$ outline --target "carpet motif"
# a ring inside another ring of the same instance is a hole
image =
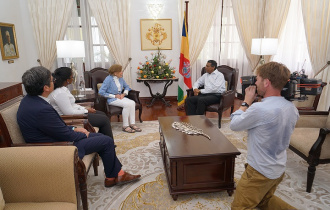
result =
[[[99,176],[94,176],[91,169],[87,182],[89,209],[162,209],[174,209],[178,210],[189,209],[229,209],[234,196],[229,197],[226,191],[210,193],[179,195],[177,201],[173,201],[169,193],[167,182],[164,172],[162,159],[159,147],[159,126],[158,121],[149,121],[136,124],[144,130],[140,133],[129,134],[121,131],[122,123],[112,123],[117,155],[123,165],[123,169],[135,174],[141,174],[142,176],[140,181],[121,186],[115,186],[111,188],[105,188],[104,183],[103,166],[101,160],[99,168]],[[317,167],[312,193],[305,193],[306,185],[308,163],[288,149],[288,159],[286,173],[284,179],[281,183],[276,191],[276,195],[280,197],[287,202],[299,209],[330,209],[330,165],[321,165]],[[239,132],[232,132],[229,127],[230,120],[226,117],[223,121],[221,131],[239,150],[242,154],[237,157],[235,161],[235,171],[234,178],[237,183],[244,171],[244,164],[246,161],[246,148],[247,134],[245,131]],[[211,119],[214,125],[217,125],[217,119]]]

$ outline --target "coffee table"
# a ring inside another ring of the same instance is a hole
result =
[[[234,174],[235,160],[236,156],[241,154],[233,144],[219,131],[218,127],[203,115],[197,115],[195,116],[181,116],[159,117],[158,119],[160,126],[160,148],[162,156],[170,194],[174,200],[177,200],[179,194],[197,193],[212,192],[226,190],[230,197],[235,189]],[[188,135],[176,130],[172,126],[172,122],[185,122],[190,123],[194,126],[203,130],[203,132],[210,136],[212,140],[200,135]]]

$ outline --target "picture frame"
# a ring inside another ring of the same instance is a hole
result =
[[[8,60],[12,59],[19,58],[19,54],[18,49],[16,37],[15,27],[14,24],[4,23],[0,23],[0,46],[2,58],[2,60]]]
[[[172,50],[172,19],[140,19],[141,44],[141,50],[159,50],[157,49],[164,50]]]

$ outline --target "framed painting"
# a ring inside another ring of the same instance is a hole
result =
[[[158,48],[162,50],[171,50],[172,48],[172,19],[142,19],[140,20],[141,42],[141,50],[157,50]]]
[[[16,37],[15,28],[14,24],[2,23],[0,23],[0,46],[1,50],[2,60],[7,60],[17,58],[19,58],[19,54],[18,50]]]

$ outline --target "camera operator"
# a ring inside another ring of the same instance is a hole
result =
[[[248,147],[246,168],[237,186],[234,198],[232,205],[232,209],[251,209],[257,207],[261,209],[296,209],[273,194],[284,176],[287,158],[286,150],[289,146],[290,138],[296,123],[299,117],[298,111],[293,104],[281,96],[281,90],[287,82],[290,77],[290,72],[285,65],[275,62],[270,62],[259,67],[256,71],[257,79],[254,86],[250,86],[245,89],[245,98],[239,110],[238,110],[231,115],[231,121],[230,128],[235,131],[247,130],[248,134],[247,147]],[[256,97],[256,88],[258,95],[263,96],[261,102],[252,103]]]

